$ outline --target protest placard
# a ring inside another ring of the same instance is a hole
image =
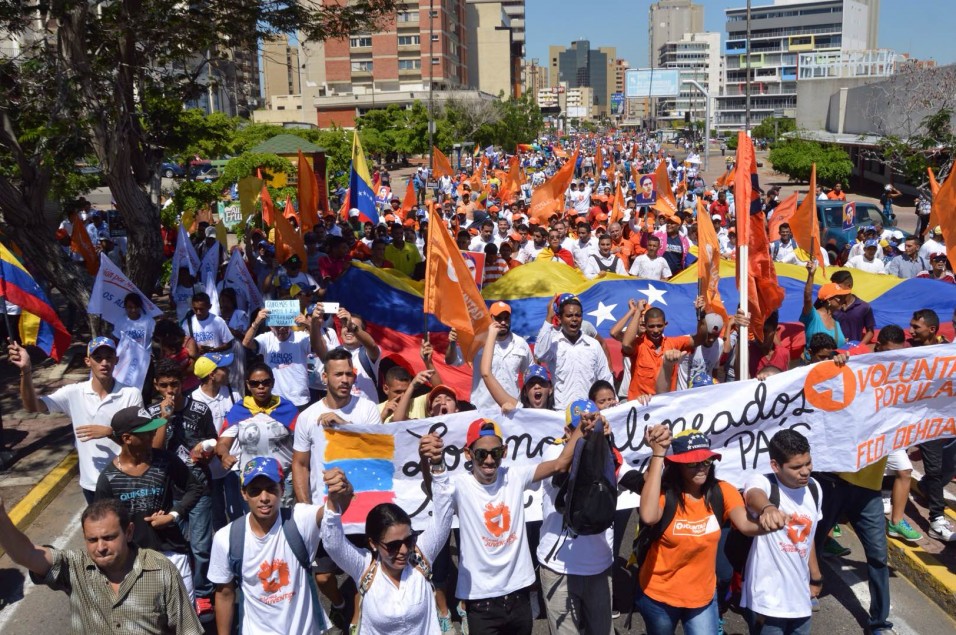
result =
[[[266,321],[266,326],[292,326],[296,317],[300,314],[300,306],[298,300],[267,300],[264,307],[270,312]]]

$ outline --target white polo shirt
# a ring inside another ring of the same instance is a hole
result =
[[[605,380],[613,385],[613,378],[604,352],[598,341],[582,332],[578,339],[573,343],[568,339],[560,328],[554,328],[549,322],[545,322],[537,335],[535,353],[540,362],[551,370],[554,389],[555,409],[560,411],[575,400],[585,398],[592,384],[598,380]]]
[[[63,413],[68,415],[75,430],[79,426],[92,425],[111,426],[112,417],[119,410],[133,406],[143,407],[141,391],[114,381],[112,389],[102,400],[92,388],[92,379],[83,382],[61,387],[52,394],[40,398],[50,413]],[[85,441],[76,440],[76,447],[79,461],[80,485],[84,490],[95,491],[100,472],[119,454],[120,447],[109,438],[102,438]]]

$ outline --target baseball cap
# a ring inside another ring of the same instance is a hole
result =
[[[205,237],[215,237],[216,235],[216,229],[214,226],[210,226],[205,229]]]
[[[712,451],[710,439],[704,434],[696,430],[686,430],[673,437],[670,447],[673,453],[666,456],[667,460],[676,463],[693,463],[712,458],[721,459],[721,455]]]
[[[818,294],[818,299],[823,300],[827,300],[840,295],[847,295],[851,293],[851,291],[840,286],[835,283],[826,283],[820,287]]]
[[[234,355],[231,353],[206,353],[197,359],[194,364],[194,374],[201,379],[206,377],[210,374],[217,368],[222,368],[230,366],[234,360]]]
[[[549,371],[543,366],[536,364],[531,364],[524,375],[524,384],[528,384],[531,380],[536,379],[540,380],[546,383],[552,383],[551,377]]]
[[[349,211],[349,217],[351,218],[355,218],[360,216],[360,210],[356,208],[351,208]]]
[[[942,260],[946,260],[948,255],[944,252],[935,252],[930,255],[930,259],[931,261]]]
[[[502,301],[497,301],[492,304],[489,310],[490,311],[490,315],[495,316],[499,315],[503,313],[511,313],[511,307],[506,303]]]
[[[892,186],[890,184],[886,184],[884,188],[885,191],[889,191],[892,190]]]
[[[879,246],[879,241],[875,239],[869,239],[864,242],[864,248],[877,247]]]
[[[120,410],[115,413],[111,420],[111,428],[115,437],[128,433],[133,434],[153,431],[166,425],[166,419],[152,416],[146,409],[139,406],[131,406]]]
[[[479,418],[472,422],[469,426],[467,431],[465,447],[471,447],[480,437],[491,436],[496,436],[503,442],[504,438],[498,425],[495,421],[487,418]]]
[[[932,230],[932,234],[942,234],[942,230],[940,225],[936,225]]]
[[[447,394],[457,401],[457,394],[454,389],[447,385],[443,384],[439,384],[431,389],[426,398],[426,410],[430,410],[433,400],[440,394]]]
[[[298,255],[293,254],[293,255],[288,258],[285,262],[284,264],[286,265],[301,264],[301,260]]]
[[[708,332],[718,331],[718,332],[722,330],[724,326],[724,320],[719,314],[711,313],[707,313],[704,319]]]
[[[260,476],[264,476],[273,482],[281,485],[283,482],[283,476],[281,467],[277,459],[270,457],[260,457],[254,458],[247,462],[242,472],[242,487],[246,487],[256,478]]]
[[[87,356],[90,358],[95,350],[101,347],[107,347],[111,349],[115,352],[116,350],[116,344],[111,338],[103,336],[93,338],[88,344],[87,349]]]
[[[580,423],[582,414],[595,413],[600,410],[593,401],[582,399],[573,402],[566,407],[565,416],[566,424],[570,427],[575,430]]]
[[[509,238],[512,240],[518,241],[522,240],[520,233],[513,231],[509,234]]]

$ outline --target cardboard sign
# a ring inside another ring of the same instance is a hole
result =
[[[267,300],[264,307],[270,312],[266,321],[266,326],[293,326],[295,318],[300,315],[300,305],[298,300]]]

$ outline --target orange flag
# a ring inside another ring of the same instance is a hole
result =
[[[698,259],[697,263],[700,293],[704,299],[704,310],[709,313],[715,313],[721,315],[726,324],[729,320],[728,315],[721,298],[718,287],[719,280],[720,250],[718,238],[712,221],[701,199],[697,198]]]
[[[70,219],[72,226],[71,242],[70,246],[72,251],[82,256],[86,269],[91,276],[96,276],[100,265],[100,260],[88,232],[78,214],[73,214]]]
[[[626,205],[624,200],[622,184],[622,180],[617,182],[617,184],[609,218],[609,223],[619,222],[623,221]]]
[[[784,298],[784,291],[778,282],[775,268],[769,252],[769,245],[765,228],[765,218],[763,212],[755,214],[744,214],[743,218],[750,222],[750,244],[748,263],[747,282],[749,289],[747,309],[751,317],[751,334],[758,339],[762,336],[764,323],[769,315],[781,306]],[[737,275],[739,288],[741,271],[738,260]]]
[[[814,163],[811,168],[811,173],[808,192],[790,222],[791,229],[796,243],[806,254],[808,258],[815,257],[819,262],[821,271],[825,277],[825,266],[826,260],[820,251],[821,247],[821,239],[817,211],[817,203],[815,195],[816,189],[816,168]]]
[[[434,177],[439,178],[443,176],[453,176],[454,174],[449,158],[439,149],[433,146],[433,159]]]
[[[275,215],[275,237],[276,259],[279,264],[284,263],[287,259],[293,255],[298,255],[304,267],[307,260],[306,250],[302,236],[296,232],[285,215]]]
[[[937,181],[932,168],[928,167],[929,182],[932,198],[930,217],[928,221],[928,227],[931,230],[940,224],[938,211],[937,196],[940,189],[940,185]],[[956,266],[955,262],[952,266]]]
[[[597,146],[595,155],[594,159],[595,175],[599,177],[603,171],[603,152],[600,142]]]
[[[411,177],[407,183],[403,201],[400,210],[403,218],[408,217],[408,214],[414,210],[417,204],[417,197]]]
[[[298,155],[298,173],[297,194],[299,209],[299,219],[302,233],[310,232],[318,222],[318,181],[313,169],[300,149]]]
[[[552,177],[533,192],[528,212],[530,218],[536,218],[543,224],[547,223],[549,217],[555,213],[561,213],[564,208],[565,194],[574,175],[575,165],[580,151],[576,151],[569,159]]]
[[[797,209],[798,197],[798,193],[795,192],[779,203],[773,210],[773,215],[769,223],[768,237],[770,241],[780,240],[779,227],[785,222],[789,224]]]
[[[652,208],[658,211],[667,218],[674,218],[677,211],[677,204],[671,186],[664,160],[658,164],[653,177],[654,179],[656,195],[656,201]]]
[[[956,169],[951,169],[947,177],[934,195],[933,208],[936,214],[937,224],[941,227],[948,258],[950,263],[956,263]]]
[[[738,142],[734,172],[734,194],[736,222],[738,245],[750,243],[750,234],[751,224],[749,219],[751,203],[755,194],[752,177],[756,172],[756,162],[754,149],[752,141],[743,130],[738,135]],[[766,240],[766,232],[763,236]]]
[[[338,212],[338,217],[342,220],[348,220],[349,206],[350,201],[349,196],[349,189],[346,189],[345,195],[344,195],[342,203]]]
[[[291,197],[287,196],[283,213],[283,216],[287,219],[295,218],[297,223],[298,223],[297,213],[291,201]]]
[[[263,183],[260,193],[260,201],[262,209],[262,216],[263,222],[266,226],[270,226],[274,224],[274,204],[268,192],[266,185]]]
[[[718,188],[723,187],[734,181],[734,168],[732,167],[727,170],[727,172],[719,177],[715,182],[715,187]]]
[[[461,347],[468,361],[472,360],[480,344],[476,337],[488,330],[491,320],[487,307],[467,266],[452,236],[444,228],[443,221],[432,206],[429,211],[430,230],[428,239],[424,288],[424,312],[433,314],[442,324],[456,329]]]

